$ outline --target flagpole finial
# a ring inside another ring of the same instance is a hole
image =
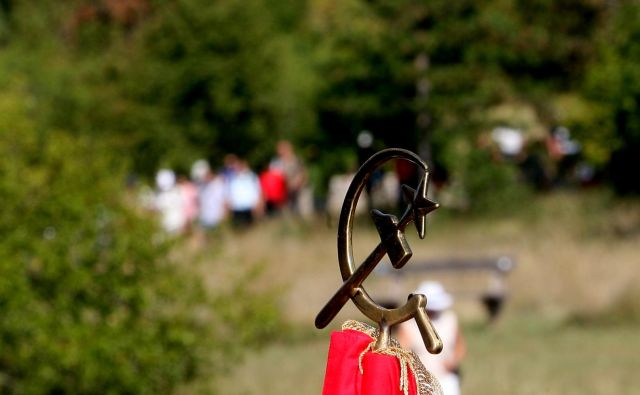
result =
[[[426,231],[426,215],[438,208],[438,204],[428,199],[428,180],[429,170],[425,162],[413,152],[397,148],[389,148],[376,153],[363,164],[354,176],[344,200],[338,226],[338,258],[342,277],[344,282],[315,318],[316,328],[323,328],[330,323],[350,298],[361,312],[370,319],[378,323],[381,334],[376,347],[382,347],[386,344],[390,326],[415,318],[420,330],[427,349],[431,353],[439,353],[442,348],[442,342],[425,312],[427,296],[411,294],[403,306],[393,309],[384,308],[372,300],[362,285],[364,281],[384,256],[388,256],[394,268],[400,269],[411,259],[412,252],[405,236],[405,230],[409,222],[414,222],[420,238],[424,238]],[[385,163],[392,159],[407,160],[419,167],[424,173],[419,185],[414,189],[406,185],[402,185],[402,190],[409,204],[401,218],[375,210],[370,211],[381,241],[371,252],[361,265],[356,267],[353,255],[352,232],[357,202],[371,174]]]

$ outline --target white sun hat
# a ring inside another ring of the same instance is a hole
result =
[[[204,182],[205,178],[210,171],[210,166],[207,160],[203,159],[199,159],[193,163],[190,173],[191,179],[197,182]]]
[[[441,283],[434,281],[426,281],[422,283],[414,293],[426,295],[427,303],[426,309],[430,311],[442,311],[450,307],[453,303],[453,298],[444,288]]]

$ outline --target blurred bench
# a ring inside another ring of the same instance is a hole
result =
[[[466,259],[455,258],[426,260],[412,260],[400,270],[396,270],[390,265],[382,264],[377,266],[375,273],[381,276],[387,276],[399,279],[405,276],[412,276],[418,273],[427,273],[444,272],[453,274],[458,273],[484,272],[490,275],[486,288],[460,292],[459,290],[452,293],[459,295],[470,296],[477,299],[484,305],[490,320],[495,320],[501,311],[508,293],[506,288],[505,277],[516,267],[516,262],[508,256],[486,258]]]

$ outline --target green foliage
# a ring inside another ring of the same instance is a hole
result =
[[[225,153],[232,152],[248,157],[254,163],[262,162],[272,156],[276,139],[285,137],[293,138],[314,128],[314,116],[311,110],[309,92],[313,84],[312,78],[305,74],[305,61],[290,36],[279,30],[278,23],[289,26],[290,22],[275,19],[263,0],[210,2],[195,0],[182,0],[168,4],[163,4],[138,33],[134,41],[135,49],[132,61],[124,65],[120,79],[124,84],[126,97],[138,106],[150,108],[161,115],[161,125],[156,125],[160,139],[148,135],[143,145],[135,148],[141,151],[149,148],[172,164],[181,160],[189,163],[199,156],[208,156],[218,162]]]
[[[567,117],[564,110],[549,105],[557,95],[575,94],[587,69],[593,77],[593,93],[610,84],[592,66],[598,52],[597,43],[610,41],[602,32],[620,18],[605,18],[609,14],[620,14],[608,2],[588,0],[541,0],[524,2],[512,0],[446,1],[287,0],[274,5],[264,0],[206,2],[202,0],[148,1],[148,8],[135,8],[139,1],[122,2],[133,9],[131,18],[121,16],[104,2],[12,6],[6,35],[23,67],[37,83],[38,94],[52,109],[49,122],[56,127],[97,136],[133,159],[134,170],[150,176],[160,165],[186,169],[194,159],[205,156],[218,165],[225,153],[234,152],[249,158],[253,165],[263,165],[273,154],[274,141],[283,137],[294,141],[314,164],[318,190],[324,189],[328,173],[348,170],[357,135],[363,128],[372,132],[379,146],[399,146],[417,150],[437,164],[454,164],[447,172],[459,174],[458,159],[447,156],[461,139],[471,143],[492,125],[487,115],[492,107],[519,102],[536,110],[537,122],[548,129]],[[602,150],[603,142],[618,141],[610,126],[615,115],[608,105],[589,104],[584,116],[568,120],[584,141],[586,156],[603,167],[612,148]],[[633,17],[615,32],[621,43],[630,41]],[[592,95],[589,102],[617,102]],[[86,10],[97,9],[99,17],[88,17]],[[621,98],[625,93],[612,90],[611,95]],[[50,70],[40,73],[44,59]]]
[[[312,36],[319,42],[318,61],[319,73],[324,76],[319,98],[318,109],[322,127],[326,132],[331,143],[346,146],[354,146],[357,134],[363,129],[371,130],[376,136],[390,143],[394,140],[395,145],[415,146],[416,141],[412,129],[406,130],[401,123],[411,109],[412,93],[405,90],[414,83],[406,69],[412,67],[403,54],[398,53],[396,36],[390,33],[389,21],[376,13],[374,8],[359,1],[335,2],[328,1],[324,8],[318,6],[310,25]]]
[[[597,141],[603,147],[606,153],[614,186],[618,192],[625,193],[633,192],[640,193],[640,183],[630,169],[636,168],[640,163],[638,156],[640,152],[640,67],[635,60],[640,56],[640,2],[633,0],[622,2],[611,10],[610,23],[600,38],[598,56],[592,66],[586,82],[586,95],[592,101],[597,110],[595,119],[591,125],[593,130],[584,137],[589,142]]]
[[[0,214],[0,308],[3,316],[0,322],[0,394],[168,394],[206,370],[213,377],[232,362],[242,348],[269,339],[280,322],[279,310],[271,297],[245,291],[237,285],[234,295],[206,293],[199,278],[183,269],[184,262],[174,262],[168,256],[179,246],[164,240],[156,226],[135,209],[123,194],[123,164],[120,157],[113,157],[103,142],[44,128],[38,115],[39,108],[20,80],[1,83],[0,107],[0,201],[5,209]],[[244,313],[236,315],[225,314],[225,308]]]
[[[460,154],[455,146],[462,140],[471,145],[491,126],[490,111],[495,106],[521,103],[536,110],[536,121],[550,129],[557,121],[550,112],[548,101],[556,93],[577,87],[594,52],[594,36],[605,9],[604,3],[587,0],[564,2],[549,0],[526,2],[508,0],[478,1],[355,1],[324,0],[312,2],[310,25],[311,37],[318,45],[318,67],[324,78],[319,92],[318,113],[321,128],[326,131],[320,144],[353,148],[357,134],[363,129],[372,131],[377,140],[388,146],[401,146],[420,151],[436,164],[445,165],[450,174],[458,177],[465,172],[466,154]],[[538,130],[523,130],[528,134],[540,134]],[[508,169],[499,170],[494,166],[498,172],[513,172]]]
[[[168,251],[166,243],[151,241],[156,228],[124,205],[121,198],[120,172],[96,145],[83,138],[75,139],[61,132],[40,131],[29,112],[29,105],[22,97],[5,93],[0,97],[1,119],[0,151],[4,159],[0,167],[0,189],[4,208],[0,221],[3,238],[0,248],[0,302],[4,316],[0,324],[0,387],[3,393],[27,394],[50,393],[167,393],[194,374],[198,358],[197,350],[205,332],[189,307],[199,299],[199,287],[188,287],[180,281],[168,281],[179,274],[164,257]]]
[[[281,320],[280,309],[275,302],[278,298],[280,290],[276,289],[258,292],[250,286],[258,281],[263,272],[263,266],[255,266],[234,281],[230,290],[215,297],[216,314],[220,319],[220,334],[227,334],[222,339],[232,339],[237,351],[248,346],[263,346],[270,341],[283,335],[287,330]],[[227,357],[223,351],[221,357]],[[220,361],[222,365],[225,361]]]
[[[473,212],[489,214],[496,213],[508,214],[513,209],[522,208],[522,204],[527,201],[529,192],[526,186],[520,181],[519,171],[514,164],[496,162],[489,151],[474,148],[467,156],[464,177],[464,181],[469,207]]]

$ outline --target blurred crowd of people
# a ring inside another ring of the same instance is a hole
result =
[[[562,126],[558,126],[551,129],[543,139],[529,139],[522,130],[508,127],[498,127],[492,130],[490,137],[495,146],[494,161],[505,160],[517,164],[521,171],[525,181],[539,191],[548,190],[553,188],[580,185],[588,185],[594,181],[595,176],[595,170],[585,162],[581,160],[582,147],[578,141],[572,138],[569,129]],[[491,143],[485,141],[481,146],[486,148],[490,147]]]
[[[214,170],[208,161],[201,159],[192,164],[189,177],[185,174],[177,174],[171,169],[160,169],[155,176],[156,188],[147,205],[159,214],[161,224],[164,230],[171,234],[179,234],[188,233],[195,227],[206,230],[214,230],[227,220],[234,226],[240,228],[249,226],[264,215],[271,216],[277,215],[284,210],[297,214],[300,194],[307,181],[306,170],[290,142],[284,140],[277,143],[275,156],[266,167],[258,174],[252,170],[247,161],[233,154],[226,155],[221,170]]]
[[[215,169],[203,158],[192,165],[190,174],[177,174],[171,168],[157,171],[155,192],[145,205],[158,212],[164,229],[171,234],[187,233],[195,227],[210,231],[228,220],[235,227],[247,227],[263,216],[273,216],[285,211],[298,215],[310,214],[316,209],[323,211],[328,217],[339,215],[344,196],[352,178],[352,173],[330,175],[326,197],[321,201],[314,201],[309,189],[307,171],[290,142],[285,140],[277,142],[274,157],[259,173],[255,172],[244,159],[233,154],[225,155],[221,168]],[[487,154],[488,158],[482,158],[483,163],[507,163],[517,166],[521,180],[538,191],[589,184],[594,180],[594,170],[580,160],[581,146],[571,135],[567,128],[557,127],[550,131],[545,139],[533,138],[522,130],[508,127],[498,127],[479,136],[477,143],[479,151]],[[403,211],[405,203],[401,191],[401,184],[418,185],[420,174],[414,165],[406,161],[395,161],[393,170],[379,168],[368,178],[361,208],[384,207]],[[448,173],[445,168],[435,163],[431,179],[435,191],[439,191],[441,201],[450,207],[466,207],[468,203],[462,195],[456,199],[456,194],[447,195]],[[365,130],[358,135],[357,159],[360,165],[375,152],[372,133]],[[310,192],[301,197],[303,191]]]

